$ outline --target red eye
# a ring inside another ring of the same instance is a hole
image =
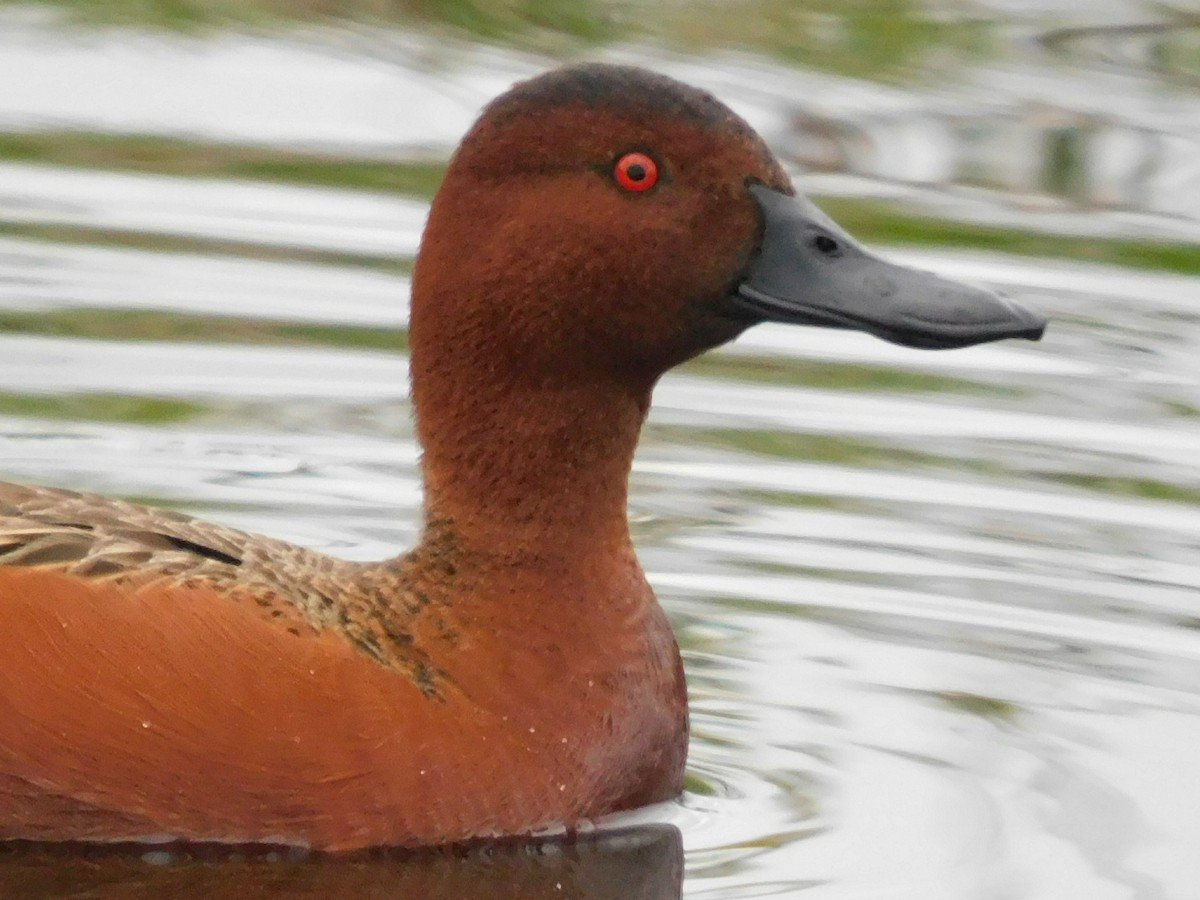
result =
[[[658,167],[654,160],[646,154],[634,152],[623,155],[617,162],[614,169],[614,176],[618,184],[623,188],[630,191],[639,192],[645,191],[654,186],[658,179]]]

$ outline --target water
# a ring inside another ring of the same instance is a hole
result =
[[[616,818],[615,824],[664,823],[677,828],[685,853],[684,897],[1190,900],[1200,879],[1200,565],[1200,276],[1199,102],[1194,91],[1195,31],[1130,29],[1155,15],[1133,3],[1096,4],[1095,19],[1047,26],[1017,3],[994,4],[1014,19],[1009,52],[977,61],[958,89],[873,84],[731,56],[717,66],[663,52],[664,69],[729,91],[795,166],[806,189],[845,198],[888,198],[958,228],[982,221],[1027,229],[1044,245],[1072,238],[1172,239],[1186,264],[1177,272],[963,249],[938,240],[883,251],[898,260],[996,286],[1051,317],[1046,340],[932,354],[895,348],[862,335],[766,326],[662,381],[633,471],[631,515],[640,556],[677,629],[688,671],[694,729],[687,791],[680,801]],[[0,477],[139,497],[362,560],[390,554],[414,539],[421,494],[406,396],[406,268],[425,210],[420,200],[354,190],[108,173],[0,162],[0,386]],[[302,891],[282,862],[261,866],[157,866],[164,859],[122,860],[111,877],[58,857],[0,860],[5,896],[93,890],[104,896],[362,895],[410,890],[413,866],[304,864]],[[679,837],[669,830],[606,847],[598,868],[555,850],[533,855],[541,882],[504,881],[507,863],[437,863],[440,896],[501,896],[502,880],[519,896],[672,896]],[[454,102],[449,141],[482,100],[539,63],[519,54],[459,50],[458,67],[424,84]],[[182,105],[149,124],[244,140],[267,139],[250,113],[209,132]],[[306,133],[285,107],[267,124],[293,143],[332,141],[320,114]],[[377,152],[405,136],[384,127],[343,133],[344,152]],[[316,106],[346,116],[337,95],[368,76],[339,55],[336,78]],[[215,51],[284,57],[307,46],[225,38]],[[813,171],[831,116],[849,131],[835,142],[832,171]],[[118,91],[106,122],[119,130],[137,103]],[[125,52],[113,65],[136,66],[138,42],[105,36]],[[0,110],[0,118],[27,128],[21,99]],[[55,115],[70,124],[72,95],[59,91]],[[3,42],[51,41],[40,25]],[[372,59],[370,71],[383,81],[406,77]],[[884,153],[899,134],[913,152]]]

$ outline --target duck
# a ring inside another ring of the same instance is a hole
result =
[[[868,251],[800,193],[758,133],[712,94],[642,68],[588,62],[553,70],[517,84],[486,106],[453,155],[431,206],[413,273],[409,340],[411,391],[424,491],[422,530],[414,549],[381,562],[353,562],[174,512],[66,489],[0,483],[0,840],[56,842],[181,842],[290,845],[328,852],[451,844],[578,827],[601,816],[676,798],[682,790],[688,744],[687,686],[677,641],[637,559],[627,520],[628,475],[656,382],[667,370],[764,322],[859,330],[914,348],[942,349],[1010,338],[1040,339],[1044,317],[988,289],[897,265]]]

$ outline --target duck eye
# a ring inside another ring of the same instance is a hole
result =
[[[614,177],[619,186],[626,190],[637,192],[643,192],[654,186],[658,179],[658,167],[654,160],[646,154],[634,152],[623,155],[617,161],[614,168]]]

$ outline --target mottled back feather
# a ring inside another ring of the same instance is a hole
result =
[[[377,662],[408,675],[425,694],[435,694],[442,674],[422,649],[424,631],[443,639],[450,631],[442,616],[444,574],[432,573],[421,591],[412,586],[411,556],[381,563],[352,563],[283,541],[215,524],[164,508],[150,507],[89,493],[0,482],[0,566],[59,573],[92,584],[111,583],[132,588],[205,588],[236,602],[247,602],[292,631],[332,629],[342,634],[354,647]]]
[[[157,583],[202,584],[235,597],[252,588],[257,596],[288,604],[315,627],[330,624],[329,597],[355,580],[360,566],[288,543],[197,519],[169,509],[153,508],[89,493],[0,482],[0,566],[17,566],[52,571],[89,581],[104,580],[135,586]]]

